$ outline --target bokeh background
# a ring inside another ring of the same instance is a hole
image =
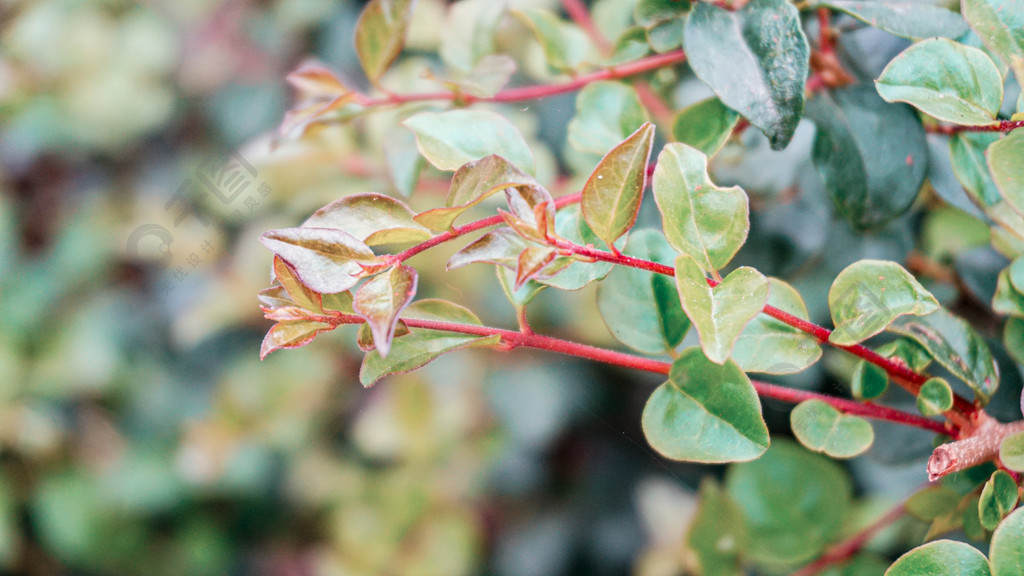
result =
[[[361,83],[351,37],[361,3],[341,0],[5,0],[0,3],[0,569],[10,574],[181,575],[229,574],[410,576],[678,574],[687,561],[682,545],[702,476],[720,476],[722,469],[669,463],[651,453],[638,426],[643,402],[658,381],[652,377],[538,353],[463,352],[365,391],[358,383],[359,354],[351,328],[321,336],[310,346],[257,359],[261,337],[269,326],[257,307],[256,293],[268,284],[271,256],[255,239],[265,230],[297,224],[316,208],[345,194],[370,191],[400,194],[380,150],[409,151],[410,140],[388,113],[356,126],[335,126],[273,150],[270,139],[292,99],[283,76],[310,55]],[[723,151],[715,170],[721,182],[741,182],[753,196],[755,235],[740,259],[793,281],[822,320],[828,283],[843,266],[860,257],[936,260],[963,273],[967,286],[932,277],[928,288],[998,336],[978,302],[989,302],[1002,258],[988,247],[988,234],[952,207],[910,214],[883,231],[859,238],[835,217],[807,159],[812,127],[803,125],[789,151],[772,153],[762,137],[747,130],[739,152]],[[919,486],[931,439],[877,425],[879,441],[870,455],[849,465],[858,492],[857,513],[869,517]],[[587,161],[563,150],[574,97],[570,95],[504,109],[538,145],[536,153],[557,194],[572,191]],[[465,302],[491,324],[514,326],[513,311],[487,266],[444,273],[445,250],[420,258],[421,294]],[[588,288],[579,294],[541,293],[530,310],[537,330],[613,347]],[[418,74],[440,43],[447,3],[419,0],[406,59],[396,72],[408,88],[430,84]],[[787,383],[835,391],[853,366],[847,358],[831,353],[814,368]],[[248,184],[236,195],[203,193],[209,166],[242,162]],[[430,207],[448,188],[443,174],[427,171],[411,200],[413,207]],[[863,45],[895,55],[900,40],[849,33],[847,50]],[[1007,398],[1020,393],[1020,373],[998,348]],[[772,429],[786,430],[786,406],[765,406]],[[951,173],[935,170],[932,193],[959,187]],[[512,30],[505,38],[510,46],[530,44]]]

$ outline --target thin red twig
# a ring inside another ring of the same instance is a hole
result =
[[[1003,120],[992,124],[977,126],[953,125],[939,125],[927,126],[926,131],[934,133],[951,135],[963,132],[1009,132],[1018,128],[1024,127],[1024,120],[1018,120],[1014,121],[1008,120]]]
[[[831,548],[827,552],[811,563],[790,575],[792,576],[813,576],[831,566],[848,560],[858,552],[880,531],[898,520],[905,512],[905,503],[901,503],[891,509],[883,516],[848,539]]]

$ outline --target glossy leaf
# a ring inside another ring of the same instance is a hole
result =
[[[581,205],[583,217],[597,237],[610,246],[630,229],[636,221],[647,181],[647,168],[653,144],[654,125],[646,123],[604,156],[583,187]]]
[[[622,343],[640,352],[652,354],[662,353],[673,349],[679,345],[690,326],[689,320],[683,312],[672,278],[630,267],[620,266],[614,268],[605,280],[600,283],[597,290],[597,305],[602,318],[612,335]],[[659,231],[648,229],[640,229],[631,234],[624,250],[626,255],[670,265],[676,255]]]
[[[698,102],[680,110],[673,120],[672,134],[675,139],[681,143],[686,144],[698,150],[707,156],[714,156],[725,144],[731,135],[741,116],[726,106],[716,96]]]
[[[339,229],[370,246],[383,244],[421,242],[430,238],[431,234],[429,230],[414,220],[413,212],[402,202],[385,195],[372,193],[348,196],[335,201],[318,210],[301,225],[307,228],[332,228]]]
[[[381,76],[401,52],[404,46],[406,33],[410,23],[414,0],[371,0],[363,10],[357,22],[354,36],[357,54],[364,70],[371,82],[376,83]]]
[[[979,516],[982,524],[987,530],[995,530],[1001,520],[1014,509],[1018,501],[1018,488],[1015,480],[1006,471],[996,470],[985,484],[981,493],[978,505]]]
[[[999,136],[989,133],[960,133],[950,139],[950,153],[954,172],[970,198],[987,216],[1019,237],[1024,238],[1024,215],[1017,211],[1003,198],[990,173],[986,158],[985,151]]]
[[[699,508],[694,516],[686,536],[686,544],[696,555],[702,574],[722,576],[741,576],[743,572],[741,566],[741,555],[747,540],[742,513],[726,492],[713,479],[707,478],[701,482],[699,493]]]
[[[648,400],[643,412],[642,421],[644,433],[650,445],[661,454],[669,459],[707,463],[719,463],[751,460],[762,455],[769,445],[768,430],[761,416],[760,403],[752,384],[740,368],[731,362],[720,365],[713,363],[697,348],[688,348],[673,363],[668,381],[657,388]]]
[[[501,156],[514,165],[532,173],[534,169],[534,157],[519,130],[504,117],[489,111],[472,109],[441,112],[421,112],[405,120],[402,124],[414,131],[419,150],[430,163],[441,170],[454,171],[467,163],[492,155]]]
[[[855,457],[865,452],[874,441],[874,432],[869,422],[863,418],[844,414],[830,405],[820,400],[811,399],[800,403],[791,413],[791,424],[794,435],[804,446],[813,451],[823,453],[834,458],[842,459]]]
[[[948,382],[942,378],[934,377],[926,381],[922,386],[918,393],[916,402],[919,411],[926,416],[936,416],[951,409],[953,405],[953,392]]]
[[[377,350],[367,353],[364,357],[360,372],[360,380],[364,386],[369,387],[386,376],[411,371],[423,366],[443,354],[469,347],[496,345],[501,338],[494,336],[476,336],[445,331],[410,327],[410,334],[394,339],[386,359]],[[402,318],[427,320],[475,325],[480,325],[480,321],[473,313],[459,305],[442,300],[427,299],[414,302],[401,314]]]
[[[997,55],[1007,65],[1012,69],[1019,83],[1024,82],[1024,9],[1019,0],[964,0],[961,4],[962,15],[987,48]]]
[[[1019,508],[1001,522],[998,528],[994,531],[989,550],[993,576],[1019,576],[1024,566],[1024,508]]]
[[[910,338],[926,349],[937,362],[973,389],[981,402],[985,403],[997,389],[999,382],[999,375],[992,355],[985,341],[967,322],[940,308],[927,316],[899,319],[889,327],[889,331]]]
[[[364,265],[375,264],[376,256],[363,242],[340,230],[329,228],[290,228],[268,231],[259,238],[261,242],[291,267],[304,285],[319,293],[333,293],[345,291],[357,284],[364,271]]]
[[[365,319],[373,336],[375,348],[382,358],[387,357],[400,313],[410,304],[416,292],[418,277],[414,269],[407,266],[397,266],[386,273],[380,274],[364,282],[354,294],[353,309],[357,314]]]
[[[993,181],[1004,199],[1020,214],[1024,215],[1024,164],[1021,160],[1024,156],[1024,130],[1015,130],[1005,137],[994,142],[988,147],[987,155]]]
[[[417,222],[432,230],[445,231],[451,228],[456,218],[464,212],[494,194],[510,187],[523,186],[539,186],[534,178],[524,173],[506,159],[496,155],[489,155],[477,160],[469,162],[458,168],[452,179],[444,207],[431,209],[421,213],[414,218]]]
[[[715,287],[709,286],[703,271],[693,258],[684,255],[677,258],[675,264],[677,289],[684,310],[698,332],[702,348],[709,359],[718,364],[724,364],[729,358],[734,346],[745,326],[762,310],[768,299],[769,284],[766,278],[753,268],[743,267],[734,270]]]
[[[717,270],[725,266],[745,243],[749,229],[749,209],[747,196],[740,187],[720,188],[712,183],[707,172],[707,159],[704,154],[684,144],[667,144],[659,155],[653,178],[653,187],[655,199],[662,216],[663,229],[669,242],[677,251],[690,256],[706,271]]]
[[[538,8],[532,8],[524,7],[511,12],[531,29],[540,44],[547,62],[551,67],[558,71],[567,72],[574,70],[584,61],[590,48],[590,42],[586,34],[575,25],[562,20],[552,12]]]
[[[1019,472],[1024,472],[1024,432],[1017,432],[1006,437],[1000,446],[999,455],[1000,461],[1009,469]]]
[[[887,390],[889,379],[888,374],[883,368],[865,361],[859,361],[856,366],[851,377],[851,394],[856,398],[862,400],[870,400],[880,396]]]
[[[938,540],[915,548],[897,559],[886,572],[885,576],[920,576],[926,574],[933,576],[991,576],[989,563],[983,554],[970,545],[949,540]]]
[[[321,295],[308,288],[300,281],[292,268],[279,257],[275,256],[273,263],[273,270],[275,279],[279,282],[291,300],[296,304],[301,307],[314,312],[318,312],[322,310]]]
[[[828,301],[835,329],[829,339],[833,344],[848,345],[858,343],[881,332],[897,317],[907,314],[921,316],[932,312],[939,308],[939,303],[910,273],[894,262],[871,260],[862,260],[850,265],[838,275],[829,291]]]
[[[996,66],[983,51],[944,38],[928,40],[914,44],[889,63],[875,82],[879,94],[888,102],[900,101],[905,102],[936,118],[962,125],[984,125],[993,123],[1002,103],[1003,93],[1003,80]]]
[[[960,15],[937,3],[911,0],[826,0],[811,3],[812,6],[825,6],[845,12],[874,27],[898,36],[915,39],[935,37],[958,38],[967,31],[967,27]]]
[[[268,331],[261,345],[260,356],[261,360],[274,351],[281,349],[292,349],[301,347],[311,342],[318,333],[334,329],[332,325],[324,323],[306,320],[287,320],[278,322]]]
[[[619,82],[607,81],[591,82],[578,93],[576,100],[576,113],[570,122],[568,128],[568,138],[570,145],[579,150],[603,155],[616,146],[648,121],[647,113],[632,86]]]
[[[688,17],[684,33],[684,44],[692,69],[715,93],[725,105],[741,114],[769,137],[772,148],[778,150],[786,147],[794,134],[804,106],[804,89],[808,74],[809,45],[800,25],[799,13],[792,4],[783,0],[752,0],[739,10],[732,12],[709,3],[699,2]]]
[[[822,352],[817,340],[813,337],[766,314],[759,314],[743,329],[732,352],[732,359],[746,372],[760,372],[774,374],[788,374],[800,372],[816,362],[821,356]],[[770,286],[768,304],[794,315],[808,321],[808,313],[801,297],[791,285],[774,278],[768,278]]]
[[[817,129],[812,151],[812,159],[841,215],[858,229],[878,228],[904,213],[915,199],[926,175],[928,152],[924,130],[917,116],[908,105],[886,103],[869,85],[856,85],[815,96],[808,104],[806,115],[815,122]]]

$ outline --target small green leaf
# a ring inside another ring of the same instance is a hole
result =
[[[451,228],[456,218],[464,212],[494,194],[507,188],[521,186],[540,186],[534,178],[522,172],[507,160],[497,155],[488,155],[479,160],[469,162],[458,168],[452,179],[444,207],[428,210],[415,216],[415,221],[432,230],[445,231]]]
[[[749,211],[747,195],[740,187],[720,188],[712,183],[707,172],[707,159],[704,154],[684,144],[673,143],[667,145],[659,155],[653,178],[653,187],[655,199],[662,216],[663,229],[669,242],[677,251],[690,256],[706,271],[717,270],[725,266],[745,243],[749,230]]]
[[[311,290],[300,281],[292,268],[279,257],[275,256],[273,263],[273,269],[275,278],[281,285],[294,303],[303,308],[314,312],[318,312],[322,310],[321,295]]]
[[[653,145],[654,125],[646,123],[604,156],[583,187],[581,203],[583,217],[597,237],[614,249],[613,243],[631,228],[636,221],[647,180],[647,166]]]
[[[981,523],[987,530],[995,530],[1001,520],[1014,509],[1018,501],[1018,488],[1016,482],[1011,475],[1004,471],[996,470],[985,484],[980,496],[978,511]]]
[[[261,345],[260,356],[261,360],[274,351],[281,349],[294,349],[310,343],[318,333],[335,329],[332,325],[324,323],[305,320],[285,320],[277,323],[268,331]]]
[[[717,97],[712,97],[693,104],[680,111],[674,118],[672,130],[673,137],[678,141],[693,147],[709,157],[717,153],[727,141],[737,124],[740,117],[736,112],[726,106]]]
[[[914,39],[935,37],[958,38],[967,31],[966,25],[958,13],[936,4],[912,0],[824,0],[810,3],[814,6],[827,6],[844,12],[874,27],[898,36]]]
[[[999,456],[1000,460],[1006,468],[1019,472],[1024,472],[1024,431],[1008,435],[1000,445]]]
[[[634,7],[634,18],[637,24],[644,28],[649,45],[657,52],[661,53],[678,48],[682,45],[684,25],[687,13],[690,9],[690,2],[683,0],[639,0]]]
[[[553,69],[563,72],[571,72],[582,64],[591,48],[591,43],[587,36],[578,26],[562,20],[552,12],[538,8],[521,8],[511,12],[532,30],[540,44],[547,62]]]
[[[360,380],[367,388],[386,376],[408,372],[423,366],[443,354],[470,347],[497,345],[501,338],[497,336],[477,336],[438,330],[419,328],[410,328],[410,333],[392,341],[390,351],[385,359],[375,350],[365,355],[360,371]],[[401,318],[438,321],[474,325],[481,325],[480,321],[473,313],[459,305],[442,300],[424,299],[413,303],[401,314]]]
[[[500,266],[496,270],[497,277],[504,293],[508,299],[515,307],[519,308],[528,305],[537,294],[547,287],[547,286],[531,279],[518,288],[514,287],[516,276],[516,271]]]
[[[725,105],[741,114],[768,136],[774,150],[784,149],[791,140],[803,110],[805,85],[808,74],[809,45],[800,24],[799,12],[792,4],[783,0],[753,0],[739,10],[732,12],[709,3],[699,2],[688,17],[684,33],[684,44],[691,67],[699,78],[709,86]]]
[[[724,490],[711,478],[705,478],[701,483],[698,498],[700,504],[687,532],[686,544],[696,555],[702,574],[721,576],[739,576],[743,574],[740,561],[747,539],[741,511]]]
[[[260,236],[261,242],[291,267],[304,285],[319,293],[333,293],[345,291],[357,284],[364,271],[364,265],[376,264],[377,258],[365,244],[347,233],[337,229],[327,228],[289,228],[269,231]]]
[[[608,277],[597,286],[597,305],[602,318],[614,337],[625,345],[644,353],[655,354],[673,350],[682,340],[691,324],[683,311],[672,278],[666,276],[629,267],[619,266],[612,270]],[[671,265],[676,255],[659,231],[648,229],[640,229],[631,234],[624,250],[626,255]]]
[[[988,164],[994,182],[1002,196],[1019,214],[1024,215],[1024,164],[1021,160],[1024,156],[1024,130],[1015,130],[1005,137],[992,143],[987,149]]]
[[[354,294],[353,309],[360,316],[365,319],[373,336],[375,348],[382,358],[387,357],[400,313],[410,304],[416,292],[418,276],[413,268],[406,266],[397,266],[387,273],[377,275],[363,283]]]
[[[735,462],[755,459],[765,452],[769,444],[768,430],[761,416],[760,403],[752,384],[740,368],[730,361],[721,366],[711,362],[695,347],[683,351],[673,364],[668,381],[660,386],[649,398],[643,413],[642,422],[644,433],[650,446],[669,459],[707,463]]]
[[[999,376],[993,357],[984,339],[965,321],[940,308],[927,316],[899,319],[889,327],[889,331],[909,338],[926,349],[933,358],[951,373],[972,388],[981,402],[985,404],[998,387]]]
[[[465,164],[492,155],[498,155],[531,173],[535,170],[533,154],[518,129],[505,118],[493,112],[473,109],[442,112],[421,112],[405,120],[402,124],[415,132],[418,149],[428,161],[439,169],[449,171],[457,170]]]
[[[1024,319],[1020,318],[1009,318],[1005,325],[1003,336],[1003,344],[1007,351],[1017,363],[1024,364]]]
[[[905,102],[936,118],[962,125],[986,125],[994,122],[1003,99],[1003,81],[998,69],[988,56],[980,50],[943,38],[937,38],[914,44],[889,63],[875,82],[879,94],[888,102],[900,101]]]
[[[868,421],[860,417],[847,415],[821,400],[812,399],[799,403],[791,413],[791,424],[794,435],[804,446],[813,451],[823,453],[831,457],[841,459],[851,458],[860,455],[870,447],[874,439],[873,429]]]
[[[983,554],[968,544],[947,540],[938,540],[915,548],[897,559],[886,572],[884,576],[920,576],[924,575],[935,576],[991,576],[989,563]]]
[[[410,23],[414,0],[372,0],[366,5],[357,22],[354,35],[357,54],[367,77],[375,84],[382,75],[401,52],[404,46],[406,33]]]
[[[1020,256],[1013,260],[1007,270],[1010,283],[1017,292],[1024,293],[1024,256]]]
[[[983,44],[1000,58],[1013,70],[1019,83],[1024,83],[1024,12],[1018,0],[963,0],[961,7],[964,18],[981,40]]]
[[[895,359],[906,365],[912,370],[916,372],[920,372],[926,369],[932,363],[932,357],[925,349],[911,340],[903,338],[900,338],[878,347],[875,351],[879,354],[887,358]]]
[[[429,230],[414,220],[413,212],[401,201],[381,194],[365,193],[345,197],[335,201],[318,210],[301,225],[306,228],[332,228],[339,229],[370,246],[383,244],[421,242],[430,238],[431,234]]]
[[[998,274],[996,291],[995,291],[992,302],[992,307],[995,312],[1016,317],[1024,317],[1024,294],[1016,290],[1012,284],[1008,269],[1005,269]]]
[[[788,374],[800,372],[816,362],[821,356],[822,352],[817,340],[813,337],[766,314],[758,314],[742,331],[731,354],[733,359],[745,372],[760,372],[774,374]],[[800,295],[791,285],[774,278],[769,278],[770,287],[768,304],[794,315],[804,320],[808,320],[808,313]]]
[[[1024,508],[1019,508],[1001,522],[993,534],[989,550],[993,576],[1020,576],[1024,567]]]
[[[949,384],[944,378],[934,377],[926,381],[919,390],[916,401],[918,409],[921,413],[927,416],[934,416],[939,415],[951,409],[953,405],[953,393]]]
[[[857,363],[851,378],[851,394],[856,398],[862,400],[870,400],[879,397],[886,391],[889,381],[888,374],[883,368],[865,361],[861,361]]]
[[[608,262],[587,262],[573,259],[570,263],[549,278],[538,278],[538,281],[548,286],[568,291],[579,290],[591,282],[605,278],[615,265]],[[556,213],[555,232],[558,236],[578,245],[596,245],[599,239],[583,219],[579,205],[564,208]],[[623,238],[617,244],[617,248],[621,248],[625,243]]]
[[[709,286],[703,271],[694,259],[686,255],[680,255],[675,263],[677,289],[684,310],[699,333],[702,348],[709,359],[718,364],[724,364],[730,357],[733,347],[744,328],[763,308],[767,302],[770,286],[766,278],[753,268],[741,267],[732,272],[715,287]]]
[[[568,127],[568,141],[575,148],[582,151],[603,155],[619,144],[628,136],[640,128],[648,119],[647,113],[632,86],[620,82],[600,81],[588,84],[576,97],[576,112]]]
[[[828,296],[829,306],[835,329],[829,339],[833,344],[850,345],[858,343],[881,332],[896,318],[904,314],[921,315],[929,314],[939,308],[939,303],[911,274],[894,262],[872,260],[862,260],[850,265],[839,274],[833,283]]]
[[[1003,198],[990,173],[985,154],[985,150],[998,139],[998,135],[987,133],[979,133],[961,132],[950,139],[951,160],[955,174],[970,198],[988,217],[1018,236],[1024,238],[1024,217]]]

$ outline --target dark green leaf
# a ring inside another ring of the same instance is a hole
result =
[[[893,262],[874,260],[861,260],[847,267],[838,275],[829,291],[828,301],[835,329],[829,339],[833,344],[844,345],[855,344],[881,332],[897,317],[907,314],[921,316],[935,311],[939,306],[938,302],[912,275],[899,265]]]
[[[647,167],[653,144],[654,126],[646,122],[631,135],[604,156],[583,187],[581,205],[583,217],[597,237],[614,249],[613,243],[629,230],[636,221],[647,181]]]
[[[981,523],[987,530],[995,530],[1001,520],[1014,509],[1018,501],[1018,488],[1015,480],[1006,471],[996,470],[985,484],[980,496],[978,507],[978,511]]]
[[[1019,508],[1002,521],[993,534],[989,551],[991,559],[992,571],[993,576],[1020,576],[1024,562],[1024,508]]]
[[[333,202],[318,210],[301,225],[306,228],[332,228],[339,229],[370,246],[383,244],[421,242],[430,238],[431,234],[429,230],[414,220],[413,212],[401,201],[381,194],[365,193],[345,197]]]
[[[900,557],[886,572],[885,576],[920,576],[924,575],[935,576],[991,576],[989,563],[983,554],[968,544],[947,540],[939,540],[917,547]]]
[[[888,374],[883,368],[865,361],[861,361],[857,363],[851,378],[851,393],[855,398],[863,400],[869,400],[879,397],[886,391],[889,381]]]
[[[1004,328],[1003,339],[1004,347],[1017,363],[1024,364],[1024,319],[1018,318],[1009,318]]]
[[[760,372],[774,374],[788,374],[800,372],[816,362],[821,356],[822,352],[817,340],[813,337],[799,330],[765,314],[758,314],[742,331],[731,354],[733,359],[745,372]],[[774,278],[769,278],[770,286],[768,304],[808,321],[807,310],[798,292],[789,284]]]
[[[916,402],[918,408],[921,413],[927,416],[935,416],[943,413],[952,408],[953,404],[953,392],[948,382],[942,378],[934,377],[926,381],[922,386],[918,393]]]
[[[870,447],[874,439],[874,432],[868,420],[855,416],[847,415],[821,400],[812,399],[800,403],[791,413],[791,424],[794,435],[808,449],[839,459],[851,458],[860,455]]]
[[[261,242],[291,267],[304,285],[319,293],[331,293],[342,292],[354,286],[363,274],[365,266],[376,264],[378,259],[364,243],[343,231],[330,228],[291,228],[268,231],[259,238]]]
[[[603,155],[616,146],[642,126],[648,119],[646,110],[631,86],[619,82],[601,81],[588,84],[576,97],[576,113],[570,122],[568,128],[568,138],[570,145],[579,150]]]
[[[929,353],[916,343],[908,339],[900,338],[878,347],[875,351],[884,357],[896,359],[906,365],[912,370],[916,372],[920,372],[926,369],[931,363],[932,359]]]
[[[716,96],[696,103],[685,108],[678,113],[673,121],[672,133],[674,138],[678,141],[693,147],[710,157],[717,153],[727,141],[739,120],[739,114],[726,106]]]
[[[967,32],[967,26],[957,12],[952,11],[936,2],[909,0],[824,0],[810,3],[814,6],[826,6],[842,11],[855,17],[872,26],[898,36],[915,39],[934,37],[958,38]]]
[[[354,294],[353,309],[360,316],[366,320],[372,334],[375,347],[381,357],[387,357],[400,313],[409,305],[416,293],[418,277],[414,269],[405,265],[395,267],[387,273],[380,274],[364,282]]]
[[[593,281],[602,279],[611,271],[614,265],[608,262],[589,262],[574,260],[549,278],[538,278],[539,282],[558,289],[571,291],[580,289]],[[571,206],[556,212],[555,232],[558,236],[578,245],[596,245],[599,239],[583,219],[579,206]],[[621,248],[625,243],[623,238],[617,244],[617,248]]]
[[[363,10],[356,25],[355,34],[355,44],[359,59],[368,78],[375,84],[403,49],[414,0],[371,0]]]
[[[690,9],[690,3],[685,0],[641,0],[634,6],[634,16],[636,23],[644,28],[650,46],[657,52],[661,53],[678,48],[682,43],[686,14]]]
[[[701,484],[699,494],[699,507],[690,525],[686,539],[687,546],[696,553],[702,574],[718,576],[741,576],[743,572],[740,561],[742,552],[746,544],[746,533],[741,512],[737,506],[713,479],[706,478]]]
[[[501,156],[516,166],[522,167],[528,172],[534,172],[534,158],[532,152],[517,128],[505,118],[493,112],[474,109],[440,112],[421,112],[405,120],[403,124],[415,133],[419,150],[428,161],[439,169],[449,171],[457,170],[465,164],[492,155]]]

